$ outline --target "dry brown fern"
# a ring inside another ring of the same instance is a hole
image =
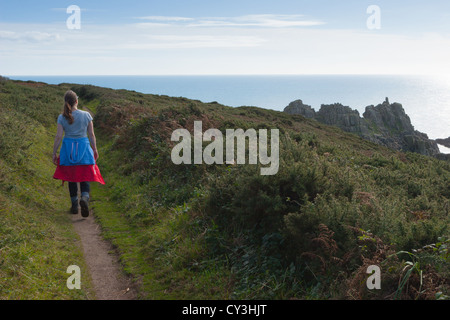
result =
[[[321,270],[324,274],[331,263],[341,263],[343,260],[335,256],[335,254],[338,250],[338,246],[336,242],[333,237],[335,233],[324,224],[319,224],[318,228],[319,232],[318,236],[310,240],[313,245],[313,251],[303,252],[300,257],[306,257],[312,259],[320,261],[321,265]]]

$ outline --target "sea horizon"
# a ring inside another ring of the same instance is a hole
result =
[[[361,116],[367,106],[381,104],[387,97],[391,103],[396,102],[402,104],[415,129],[428,135],[430,139],[447,138],[450,134],[450,79],[425,75],[387,75],[335,74],[325,75],[321,74],[305,75],[283,74],[253,75],[132,75],[70,75],[72,76],[3,75],[8,78],[14,80],[43,82],[56,85],[62,83],[85,84],[120,90],[130,90],[146,94],[165,95],[175,97],[182,97],[203,102],[217,102],[230,107],[252,106],[281,111],[291,102],[299,99],[317,111],[322,104],[340,103],[358,111]],[[450,153],[450,148],[438,145],[442,153]]]

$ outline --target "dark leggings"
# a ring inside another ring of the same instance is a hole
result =
[[[69,186],[70,197],[76,197],[78,194],[78,187],[77,183],[72,182],[68,182]],[[82,182],[80,183],[81,193],[85,192],[89,193],[90,191],[90,182]]]

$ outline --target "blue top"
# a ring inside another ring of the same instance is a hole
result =
[[[90,142],[87,137],[74,139],[70,138],[64,137],[61,148],[60,153],[60,165],[63,166],[88,165],[95,165],[95,160],[92,148],[90,146]]]
[[[73,124],[69,124],[68,120],[61,114],[58,117],[57,123],[62,125],[64,129],[65,135],[66,138],[70,138],[75,139],[87,137],[87,129],[88,125],[93,119],[89,112],[78,110],[71,112],[74,119]]]

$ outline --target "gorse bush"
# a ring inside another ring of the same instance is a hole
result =
[[[296,270],[294,278],[303,280],[305,286],[312,286],[321,276],[321,283],[329,285],[335,274],[350,274],[363,260],[363,255],[374,254],[374,248],[359,245],[360,236],[353,230],[369,230],[384,242],[389,244],[390,250],[410,250],[436,242],[439,237],[449,233],[448,203],[447,190],[444,186],[449,173],[447,164],[435,160],[422,158],[402,166],[391,156],[387,158],[378,153],[374,159],[362,157],[351,151],[340,149],[331,145],[325,148],[336,152],[320,156],[317,142],[313,143],[310,137],[296,133],[291,140],[288,136],[281,141],[282,148],[279,173],[275,176],[261,177],[256,170],[250,167],[234,169],[232,173],[212,182],[208,207],[216,222],[223,226],[223,230],[229,235],[228,246],[245,236],[248,246],[262,248],[262,238],[277,233],[280,238],[276,252],[278,263],[271,265],[277,270]],[[429,161],[440,168],[437,172],[426,167],[427,175],[419,169],[424,161]],[[261,257],[268,256],[267,252],[258,251]],[[272,274],[276,271],[268,268],[266,272]]]

